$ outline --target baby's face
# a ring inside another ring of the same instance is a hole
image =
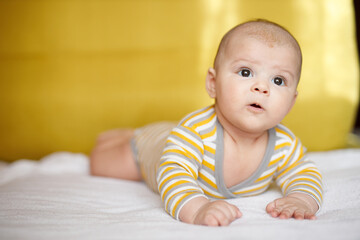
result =
[[[216,105],[217,113],[223,124],[228,124],[241,130],[249,132],[261,132],[273,127],[282,121],[282,120],[290,110],[295,102],[297,94],[297,85],[299,77],[299,72],[300,58],[298,52],[289,44],[281,44],[267,42],[244,34],[238,34],[230,39],[226,46],[222,55],[219,59],[219,63],[214,71],[215,75],[214,80],[215,94],[209,96],[216,98]]]

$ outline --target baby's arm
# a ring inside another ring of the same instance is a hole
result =
[[[272,217],[278,217],[281,219],[287,219],[292,217],[296,219],[308,219],[312,220],[317,219],[315,215],[319,208],[317,202],[310,196],[306,194],[302,193],[292,193],[287,196],[277,199],[267,205],[266,210]]]
[[[204,148],[200,136],[194,131],[188,127],[178,126],[171,133],[167,141],[157,172],[157,176],[158,188],[167,212],[176,219],[180,220],[187,223],[215,226],[219,226],[228,225],[237,218],[241,216],[241,214],[237,207],[224,201],[212,201],[208,200],[198,182],[199,172],[204,152]]]
[[[283,161],[279,164],[276,175],[276,182],[285,196],[275,200],[267,205],[266,210],[271,216],[286,219],[292,217],[296,219],[316,219],[315,215],[322,203],[322,178],[321,174],[314,163],[308,160],[305,154],[305,150],[298,139],[296,137],[290,149],[291,154],[285,157]]]
[[[207,199],[202,197],[198,197],[193,199],[184,205],[179,214],[180,220],[184,222],[194,224],[212,226],[227,226],[233,221],[242,216],[240,210],[234,205],[228,203],[228,202],[220,200],[211,202]]]

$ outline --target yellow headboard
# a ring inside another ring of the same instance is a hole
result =
[[[150,122],[162,120],[178,120],[189,112],[210,104],[212,100],[207,96],[204,85],[206,70],[211,66],[220,39],[227,30],[243,21],[256,18],[265,18],[282,24],[296,36],[302,46],[304,62],[297,104],[285,122],[301,139],[309,150],[323,150],[345,147],[348,132],[352,127],[358,102],[358,64],[356,55],[353,6],[351,0],[251,0],[70,0],[10,0],[0,2],[0,160],[11,160],[22,158],[36,159],[55,151],[89,152],[98,133],[108,129],[122,127],[137,127]]]

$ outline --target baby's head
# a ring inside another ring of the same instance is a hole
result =
[[[226,33],[223,37],[219,45],[217,53],[214,62],[214,68],[217,69],[221,63],[221,62],[226,56],[226,51],[235,51],[229,43],[239,37],[247,36],[261,41],[265,43],[271,47],[275,45],[280,46],[287,46],[291,47],[294,51],[298,58],[298,81],[300,78],[302,63],[302,53],[299,45],[297,41],[288,30],[281,26],[273,22],[261,19],[257,20],[249,21],[238,25],[233,28]]]
[[[245,22],[233,28],[224,36],[220,44],[214,63],[214,68],[209,69],[206,79],[206,88],[210,97],[215,99],[215,106],[219,120],[223,124],[241,129],[247,132],[260,133],[275,126],[288,114],[294,104],[297,97],[297,87],[300,77],[302,61],[302,54],[298,43],[290,33],[282,27],[274,23],[263,20]]]

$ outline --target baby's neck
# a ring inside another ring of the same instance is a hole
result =
[[[224,135],[228,135],[226,136],[236,145],[247,146],[251,146],[257,143],[266,139],[267,139],[268,135],[268,131],[266,131],[258,133],[251,133],[245,132],[238,130],[239,131],[234,131],[224,128]]]

